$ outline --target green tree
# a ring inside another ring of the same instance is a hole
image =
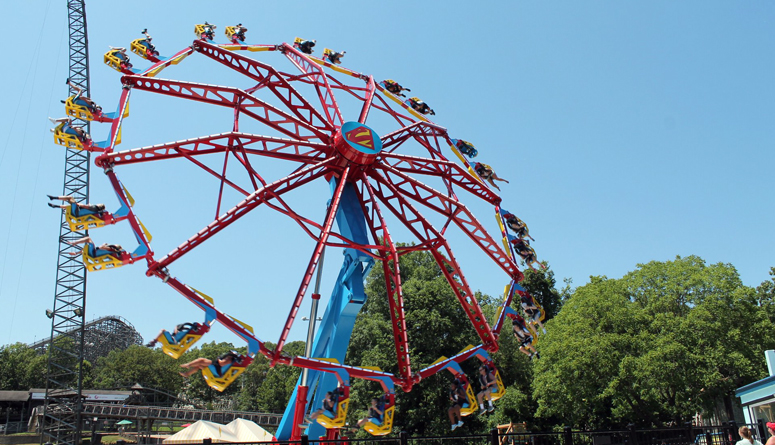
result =
[[[656,425],[687,420],[696,413],[710,410],[718,399],[724,400],[731,415],[732,397],[736,387],[761,377],[763,372],[763,350],[775,346],[775,340],[767,314],[757,303],[757,295],[753,290],[742,285],[736,270],[729,264],[706,265],[699,257],[691,256],[673,261],[645,263],[619,280],[593,277],[590,283],[575,290],[555,319],[549,332],[541,342],[542,358],[536,366],[533,393],[538,403],[538,416],[553,416],[580,427],[592,428],[618,426],[631,422]]]
[[[143,386],[159,389],[171,394],[178,394],[183,386],[183,378],[178,375],[179,364],[160,350],[134,345],[126,349],[117,349],[110,352],[107,356],[99,358],[93,372],[93,382],[90,386],[101,389],[109,389],[130,386],[137,383]]]
[[[764,308],[769,317],[771,322],[775,323],[775,267],[771,267],[769,273],[771,279],[763,282],[756,288],[758,305]]]
[[[46,384],[45,380],[47,364],[47,355],[39,353],[35,350],[22,343],[17,343],[0,347],[0,387],[4,390],[20,390],[25,391],[31,388],[45,388]]]
[[[544,264],[548,266],[544,269],[533,270],[528,268],[524,271],[525,278],[520,284],[525,288],[542,307],[545,313],[545,321],[552,319],[559,311],[563,303],[561,294],[556,288],[556,281],[553,272],[545,261]],[[518,301],[513,304],[518,307]]]

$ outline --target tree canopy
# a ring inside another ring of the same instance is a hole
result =
[[[734,389],[762,378],[766,372],[763,350],[775,348],[775,267],[770,270],[771,279],[754,289],[744,285],[732,264],[707,264],[699,257],[691,256],[670,261],[642,264],[618,280],[596,275],[585,286],[557,291],[553,270],[527,270],[522,284],[545,309],[547,334],[539,336],[537,346],[542,358],[531,361],[522,353],[507,323],[500,335],[500,351],[492,356],[507,390],[492,416],[469,416],[459,434],[483,433],[498,424],[525,421],[535,431],[568,424],[582,428],[612,428],[634,423],[640,426],[678,424],[723,402],[728,420],[733,418]],[[286,366],[269,367],[269,361],[260,355],[235,384],[222,393],[210,389],[199,374],[183,379],[178,373],[181,364],[202,356],[212,359],[235,347],[230,342],[198,344],[177,361],[157,350],[136,346],[112,352],[93,364],[85,363],[84,388],[115,389],[136,383],[179,395],[201,407],[282,413],[297,382],[300,369]],[[436,262],[428,252],[418,251],[402,255],[400,265],[412,368],[416,372],[444,356],[452,356],[470,344],[478,345],[478,337]],[[383,270],[378,264],[366,280],[367,300],[356,321],[346,359],[347,364],[378,367],[390,372],[398,371]],[[404,430],[417,435],[448,434],[448,384],[453,376],[445,372],[420,381],[409,394],[398,390],[394,431]],[[0,388],[21,390],[45,386],[46,357],[20,343],[0,347]],[[382,394],[378,383],[353,379],[348,423],[352,424],[365,415],[370,399]],[[486,317],[492,321],[503,298],[475,293]],[[477,392],[478,360],[474,358],[462,364]],[[284,352],[293,355],[303,354],[304,342],[288,342]]]
[[[730,416],[734,389],[764,376],[764,351],[775,346],[771,322],[764,307],[760,306],[754,289],[743,286],[736,270],[729,264],[706,265],[699,257],[691,256],[672,261],[643,264],[620,279],[593,277],[590,283],[577,289],[563,307],[540,343],[542,359],[536,363],[533,394],[538,403],[537,415],[559,417],[578,427],[599,428],[629,423],[661,425],[689,420],[696,413],[711,410],[716,400],[724,399]]]

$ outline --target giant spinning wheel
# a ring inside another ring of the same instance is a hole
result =
[[[338,66],[338,53],[325,49],[322,59],[311,55],[309,42],[297,38],[295,44],[244,45],[244,34],[227,27],[231,43],[214,43],[211,25],[196,25],[197,38],[192,45],[168,58],[159,57],[147,38],[134,41],[130,49],[153,64],[143,71],[132,67],[125,52],[113,50],[105,55],[105,63],[124,74],[117,112],[108,114],[71,98],[68,102],[68,114],[111,124],[109,140],[97,143],[59,127],[55,135],[57,143],[96,152],[95,164],[104,170],[122,206],[115,213],[85,214],[77,209],[66,210],[71,225],[90,228],[127,221],[140,244],[134,252],[102,250],[91,244],[84,247],[83,260],[91,272],[146,260],[147,274],[161,279],[205,312],[205,321],[178,335],[161,337],[165,352],[177,358],[217,321],[247,342],[247,352],[221,373],[207,368],[203,373],[209,385],[222,392],[260,353],[276,364],[299,366],[309,371],[310,404],[319,405],[327,389],[341,385],[335,418],[320,419],[307,433],[317,437],[325,427],[330,438],[345,424],[350,376],[379,382],[386,392],[383,423],[366,425],[372,435],[391,432],[395,401],[394,386],[408,391],[423,378],[445,369],[465,380],[459,364],[472,356],[491,364],[488,353],[498,350],[497,339],[514,294],[523,278],[509,245],[500,210],[501,199],[462,155],[476,156],[472,144],[451,138],[446,129],[428,120],[429,108],[416,98],[403,100],[400,86]],[[275,210],[299,225],[316,242],[296,292],[290,299],[289,313],[274,349],[269,349],[247,325],[215,308],[212,299],[170,274],[169,268],[185,255],[259,206]],[[245,197],[166,255],[157,257],[151,248],[150,236],[133,211],[133,200],[116,175],[125,165],[186,160],[219,179],[218,209],[226,186]],[[418,249],[429,252],[437,262],[482,343],[420,370],[413,369],[410,358],[398,257]],[[234,118],[225,132],[213,135],[187,135],[189,139],[121,151],[116,150],[131,93],[165,95],[233,110]],[[398,367],[395,374],[344,362],[357,311],[366,300],[362,282],[378,259],[385,276]],[[309,357],[287,355],[282,351],[326,245],[344,248],[345,259]],[[494,323],[487,322],[444,234],[449,225],[455,225],[505,273],[510,282]],[[228,67],[256,84],[247,90],[156,77],[162,70],[196,53]],[[304,216],[288,204],[284,195],[318,181],[328,181],[332,193],[323,221]],[[456,194],[461,190],[494,206],[500,234],[493,238]],[[196,160],[201,156],[215,154],[236,160],[250,178],[251,186],[246,188],[230,178]],[[277,438],[298,437],[298,426],[307,406],[305,394],[294,394]],[[295,165],[280,180],[266,181],[258,168],[260,158],[281,159]],[[404,226],[417,240],[412,246],[397,246],[385,220],[389,217]],[[295,72],[289,73],[243,53],[280,52]],[[380,134],[367,125],[368,117],[378,112],[394,127]],[[357,115],[345,116],[336,101],[343,94],[361,105]],[[263,134],[240,132],[240,119],[251,119],[267,129]],[[446,222],[441,230],[430,223],[420,211],[440,214]],[[443,186],[433,188],[424,179],[432,178]],[[405,154],[410,145],[423,156]],[[477,407],[471,399],[470,412]]]

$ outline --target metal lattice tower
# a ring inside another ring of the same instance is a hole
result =
[[[75,445],[81,443],[82,381],[82,366],[84,358],[84,340],[86,277],[86,269],[79,257],[71,255],[79,250],[66,242],[86,236],[87,232],[71,232],[63,213],[60,225],[59,246],[54,304],[51,314],[52,326],[47,372],[46,395],[42,428],[41,442],[52,442],[62,445]],[[69,77],[72,83],[83,89],[85,95],[89,96],[88,47],[85,0],[67,0],[69,35]],[[88,202],[89,152],[66,148],[63,195],[73,196],[78,202]],[[84,125],[85,132],[90,132],[89,121],[76,120],[75,124]]]

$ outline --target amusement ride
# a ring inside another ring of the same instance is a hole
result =
[[[160,56],[147,30],[130,44],[130,52],[151,63],[142,70],[130,63],[126,48],[113,48],[104,55],[104,63],[123,74],[117,110],[109,114],[79,92],[65,102],[67,118],[57,120],[54,137],[56,144],[93,153],[95,165],[103,170],[119,201],[116,212],[73,201],[62,206],[72,231],[94,229],[119,223],[129,225],[139,245],[132,253],[118,246],[83,240],[82,260],[89,272],[116,268],[145,260],[147,276],[159,278],[204,312],[204,320],[158,336],[164,352],[177,359],[218,322],[247,343],[246,354],[232,353],[222,366],[221,360],[201,370],[208,385],[219,392],[234,382],[259,353],[276,364],[301,367],[304,371],[276,435],[277,439],[297,439],[306,427],[308,436],[338,438],[349,408],[350,378],[379,382],[385,395],[380,400],[382,417],[365,422],[364,429],[373,435],[389,435],[394,424],[396,387],[406,392],[423,379],[446,369],[462,386],[468,400],[460,412],[465,416],[477,411],[475,393],[460,364],[475,357],[494,374],[498,385],[491,394],[495,400],[506,392],[491,358],[506,317],[514,319],[519,314],[510,306],[515,295],[529,296],[519,282],[524,278],[516,262],[521,258],[530,268],[536,260],[524,222],[501,207],[501,198],[487,183],[493,173],[487,165],[468,161],[479,153],[472,143],[451,137],[445,128],[427,119],[436,113],[418,97],[404,97],[405,88],[393,80],[383,80],[339,66],[345,53],[324,49],[321,58],[313,56],[315,41],[296,38],[293,44],[266,45],[245,43],[247,27],[240,25],[226,27],[227,43],[215,43],[215,24],[196,24],[193,44],[168,57]],[[261,205],[288,217],[316,242],[274,349],[270,349],[247,324],[217,309],[212,298],[171,274],[172,264]],[[151,247],[151,235],[134,212],[134,200],[116,174],[125,165],[176,159],[189,161],[220,181],[217,218],[167,254],[158,258]],[[435,259],[478,336],[478,346],[470,346],[452,357],[442,357],[424,369],[415,369],[411,362],[399,265],[401,254],[426,250]],[[234,110],[232,128],[226,132],[120,151],[122,120],[129,118],[129,99],[133,92],[159,94]],[[384,270],[398,372],[344,362],[357,313],[366,300],[363,281],[376,263]],[[453,224],[504,271],[509,281],[494,322],[488,322],[444,235]],[[311,297],[316,309],[319,293],[320,265],[327,245],[344,249],[344,258],[334,289],[311,347],[303,357],[285,354],[284,345],[317,270],[318,279]],[[225,66],[256,84],[247,89],[160,78],[160,72],[195,53]],[[332,195],[322,222],[294,211],[283,195],[316,181],[328,181]],[[493,206],[499,234],[493,237],[456,194],[462,190]],[[297,166],[278,180],[267,181],[258,169],[262,157],[287,161]],[[108,140],[96,142],[69,117],[111,125]],[[320,407],[327,392],[337,388],[335,406],[311,423],[302,423],[310,407]],[[295,72],[286,72],[244,53],[280,52]],[[413,245],[397,245],[385,220],[389,217],[397,221],[416,238]],[[226,165],[230,159],[246,171],[252,185],[247,189],[228,177]],[[370,114],[378,113],[395,128],[379,136],[367,123]],[[244,197],[239,203],[221,214],[221,202],[226,186]],[[357,116],[344,116],[336,98],[345,96],[361,105]],[[240,119],[248,118],[267,129],[264,135],[240,131]],[[223,155],[223,171],[216,171],[198,160],[202,155]],[[419,210],[440,214],[447,223],[437,229]],[[541,323],[544,311],[527,315],[532,332],[532,322]],[[431,178],[443,185],[440,191],[418,178]],[[411,143],[423,156],[402,153]]]

